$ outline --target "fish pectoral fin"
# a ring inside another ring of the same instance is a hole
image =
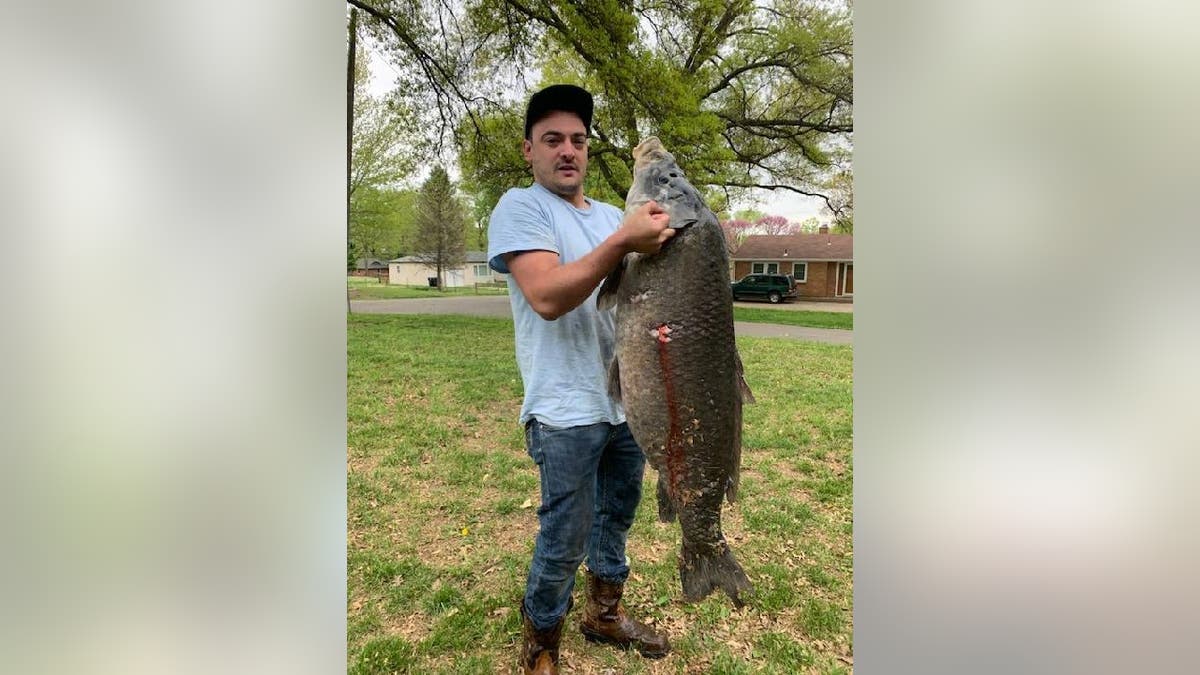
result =
[[[599,292],[597,296],[597,307],[601,310],[607,310],[616,306],[616,293],[630,256],[635,254],[630,253],[626,255],[608,275],[601,284]]]
[[[742,401],[746,403],[756,403],[756,400],[744,376],[744,369],[740,355],[735,350],[735,374],[736,384],[741,396]]]
[[[614,356],[609,366],[607,386],[611,398],[617,402],[621,402],[621,391],[619,365],[617,358]]]
[[[756,400],[743,375],[739,373],[737,377],[738,385],[742,398],[743,402],[748,403],[756,403]]]

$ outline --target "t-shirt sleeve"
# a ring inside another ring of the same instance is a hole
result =
[[[560,253],[547,213],[526,190],[511,189],[502,196],[491,214],[488,230],[488,250],[489,266],[495,271],[508,274],[509,270],[503,258],[505,254],[521,251],[542,250]]]

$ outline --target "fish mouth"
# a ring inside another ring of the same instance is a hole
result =
[[[668,227],[676,230],[682,230],[691,226],[699,222],[697,219],[685,219],[687,220],[673,221],[671,222]]]

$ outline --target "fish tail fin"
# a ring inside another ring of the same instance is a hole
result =
[[[726,543],[722,541],[717,550],[699,552],[689,549],[685,540],[680,559],[680,574],[684,597],[689,602],[697,602],[708,596],[711,592],[719,588],[728,595],[736,607],[740,607],[744,604],[741,597],[743,593],[752,590],[752,585]]]
[[[670,498],[664,476],[660,472],[657,483],[657,493],[658,517],[661,522],[672,522],[676,520],[677,512],[674,502]]]

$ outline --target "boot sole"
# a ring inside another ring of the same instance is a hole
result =
[[[585,629],[581,628],[581,632],[585,639],[590,642],[610,645],[615,646],[624,650],[635,649],[639,654],[645,658],[654,659],[660,659],[666,656],[670,653],[670,649],[661,652],[649,650],[644,650],[635,648],[632,642],[624,642],[599,634],[589,632]]]

